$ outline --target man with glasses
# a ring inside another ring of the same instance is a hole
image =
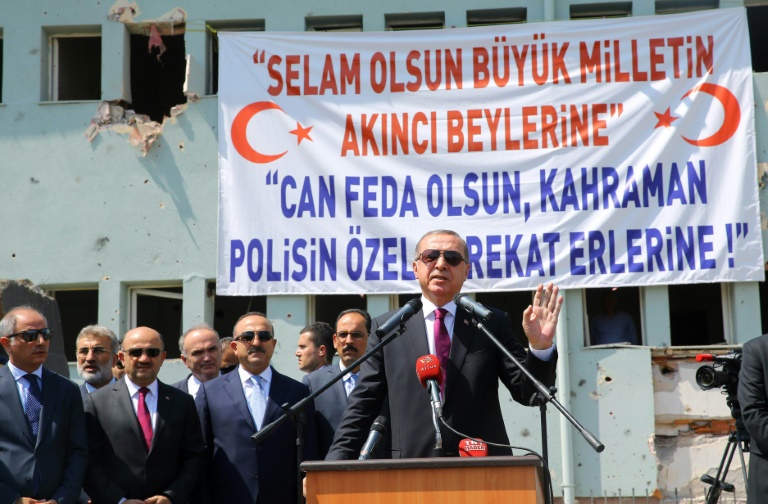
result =
[[[85,406],[91,458],[86,477],[85,489],[94,503],[155,504],[184,504],[191,498],[204,464],[202,436],[193,398],[189,395],[156,379],[165,356],[163,339],[157,331],[147,327],[140,327],[125,333],[119,358],[124,364],[125,376],[111,386],[103,387],[87,397]]]
[[[182,334],[179,340],[179,347],[181,354],[181,359],[191,372],[186,378],[172,385],[195,398],[201,384],[219,376],[222,357],[222,349],[218,333],[207,324],[201,324],[191,328]]]
[[[114,332],[106,327],[98,325],[89,325],[82,329],[76,339],[77,361],[77,370],[79,375],[85,382],[79,387],[83,400],[91,393],[115,381],[112,370],[118,360],[119,342]]]
[[[477,437],[490,442],[509,444],[499,402],[498,381],[502,382],[517,402],[528,404],[535,391],[514,365],[508,361],[492,342],[475,328],[466,312],[458,309],[453,299],[469,275],[468,249],[465,241],[454,231],[439,230],[426,233],[418,242],[412,267],[421,289],[423,310],[405,323],[405,332],[361,366],[360,381],[350,399],[327,459],[356,459],[369,429],[384,402],[388,401],[391,413],[391,458],[417,458],[433,456],[435,435],[428,395],[415,374],[416,360],[427,354],[437,355],[444,373],[440,393],[446,422],[465,436],[458,436],[441,425],[444,453],[448,456],[457,456],[460,438],[466,436]],[[557,288],[551,284],[544,288],[541,284],[536,290],[533,303],[523,313],[523,328],[529,343],[528,353],[515,339],[508,314],[491,308],[492,318],[483,324],[545,385],[554,385],[556,357],[553,341],[562,300]],[[489,446],[489,455],[510,455],[512,449]],[[392,315],[386,314],[373,321],[373,331]],[[372,333],[368,347],[378,344],[381,338]]]
[[[11,309],[0,321],[0,343],[9,356],[8,364],[0,369],[0,458],[0,503],[25,503],[33,502],[43,504],[77,502],[88,461],[88,451],[82,401],[76,385],[67,379],[42,367],[48,355],[50,340],[54,335],[45,318],[39,311],[27,306]]]
[[[334,347],[341,359],[337,365],[325,366],[305,376],[302,381],[313,392],[327,383],[349,366],[365,352],[371,325],[371,317],[367,312],[357,309],[349,309],[341,312],[337,318],[336,325],[336,330],[332,338]],[[359,365],[315,399],[316,423],[318,446],[318,456],[324,458],[331,446],[335,432],[346,408],[349,395],[356,386],[358,379]]]
[[[251,441],[251,436],[283,415],[281,404],[294,404],[309,394],[306,386],[277,372],[269,365],[276,346],[272,324],[263,313],[249,312],[239,318],[234,328],[232,346],[240,362],[237,369],[217,379],[203,383],[196,398],[196,402],[202,425],[209,466],[207,486],[210,491],[209,502],[256,503],[268,504],[296,502],[297,486],[296,427],[290,420],[285,422],[257,445]],[[306,429],[304,459],[315,459],[314,429]],[[311,407],[307,409],[307,425],[314,424],[314,411]]]

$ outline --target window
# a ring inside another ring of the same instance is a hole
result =
[[[758,283],[759,289],[760,300],[761,322],[761,330],[762,334],[768,334],[768,282],[764,280]]]
[[[359,32],[363,31],[363,19],[361,15],[354,15],[350,16],[309,16],[305,18],[306,27],[306,31],[329,32]]]
[[[65,356],[68,362],[76,362],[76,339],[81,329],[86,326],[98,323],[98,289],[86,289],[82,290],[66,290],[54,291],[52,294],[55,299],[59,310],[62,328],[62,335]]]
[[[482,26],[507,24],[524,23],[527,19],[527,8],[522,7],[516,8],[491,9],[471,10],[467,11],[467,26]]]
[[[385,22],[386,30],[396,31],[403,30],[428,29],[439,29],[444,27],[445,17],[443,12],[426,12],[420,13],[389,14],[385,14]]]
[[[719,0],[655,0],[655,14],[667,14],[689,12],[712,9],[717,9],[719,6]]]
[[[99,34],[76,35],[72,34],[56,34],[49,37],[50,72],[48,100],[56,101],[81,100],[101,100],[101,38]]]
[[[0,103],[4,102],[3,101],[3,97],[2,93],[3,87],[3,62],[4,58],[3,51],[4,53],[3,40],[3,32],[1,27],[0,29]]]
[[[335,328],[336,319],[339,313],[345,310],[354,308],[363,310],[367,310],[367,302],[364,295],[320,295],[314,297],[314,322],[326,322]]]
[[[591,345],[617,343],[623,342],[641,344],[642,342],[640,299],[640,289],[636,287],[623,287],[617,288],[585,289],[585,329],[586,341]]]
[[[163,336],[167,358],[179,358],[178,339],[182,333],[183,302],[182,287],[154,287],[152,288],[134,288],[130,290],[130,328],[146,326],[156,330]]]
[[[768,30],[764,29],[768,21],[768,5],[762,5],[758,6],[748,6],[746,10],[750,42],[752,63],[752,68],[754,72],[768,72],[768,52],[766,49],[768,46]]]
[[[265,30],[265,22],[262,18],[261,20],[216,21],[210,21],[206,23],[207,31],[208,53],[207,68],[206,75],[208,76],[207,89],[207,94],[212,95],[217,94],[218,90],[219,57],[218,36],[219,31],[256,31],[260,32]]]
[[[509,313],[512,327],[518,341],[524,348],[528,349],[528,341],[521,327],[523,312],[532,302],[534,293],[531,291],[516,291],[514,292],[481,292],[476,294],[475,299],[483,305],[499,309]]]
[[[257,312],[266,313],[267,296],[215,296],[214,301],[214,314],[213,327],[219,333],[220,337],[224,337],[233,336],[233,329],[238,318],[244,314],[250,312]]]
[[[614,3],[574,4],[570,5],[570,19],[610,18],[629,17],[632,12],[632,2],[616,2]]]
[[[707,283],[705,284],[675,285],[668,286],[670,317],[671,342],[672,346],[696,346],[722,344],[726,342],[725,335],[721,283]]]
[[[186,97],[183,90],[186,77],[186,59],[184,37],[184,24],[176,25],[169,23],[146,25],[140,23],[130,27],[130,75],[131,103],[134,111],[139,114],[145,114],[155,121],[162,122],[164,117],[170,116],[170,111],[174,106],[186,103]]]

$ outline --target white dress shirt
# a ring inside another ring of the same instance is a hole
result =
[[[156,379],[148,386],[149,392],[145,397],[145,402],[151,417],[153,434],[156,428],[158,396],[158,382]],[[134,411],[138,415],[139,388],[142,388],[134,383],[126,376],[124,379],[128,388]]]

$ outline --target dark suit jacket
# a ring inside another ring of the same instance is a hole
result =
[[[207,486],[210,490],[210,502],[254,503],[258,499],[261,504],[296,503],[297,487],[296,427],[289,419],[257,445],[249,438],[257,431],[247,405],[239,375],[236,370],[203,383],[195,398],[202,425],[209,462]],[[273,370],[272,380],[263,425],[269,424],[283,415],[280,405],[285,403],[294,404],[310,394],[306,386]],[[304,459],[316,459],[316,449],[314,429],[306,428]],[[314,411],[311,405],[306,409],[308,426],[314,424]]]
[[[166,495],[176,504],[182,504],[188,501],[204,465],[202,433],[191,395],[158,381],[157,419],[149,454],[144,449],[142,432],[124,378],[110,386],[104,387],[89,395],[86,401],[86,419],[88,428],[91,458],[87,473],[85,490],[91,497],[94,504],[116,504],[123,497],[141,499],[160,494]]]
[[[60,504],[68,504],[77,502],[88,460],[88,451],[82,401],[75,384],[63,377],[46,369],[42,370],[42,406],[37,439],[33,439],[19,396],[17,386],[9,367],[0,367],[0,503],[13,502],[21,496],[56,500]],[[38,493],[32,491],[33,473],[36,469],[41,477]]]
[[[751,437],[750,451],[768,459],[768,334],[749,341],[743,345],[742,362],[738,383],[738,399],[745,427]],[[768,477],[768,473],[762,476]]]
[[[392,458],[432,457],[435,436],[428,393],[418,380],[415,370],[417,358],[429,353],[424,319],[421,312],[406,321],[406,331],[361,366],[360,379],[352,394],[327,459],[355,459],[388,391],[391,417]],[[499,402],[498,381],[502,381],[516,401],[527,405],[535,391],[514,364],[508,361],[493,343],[473,326],[466,312],[457,309],[445,387],[444,416],[449,425],[467,435],[498,443],[509,444]],[[556,354],[546,363],[526,352],[514,337],[508,314],[492,308],[493,316],[485,325],[533,374],[547,385],[555,384]],[[460,438],[442,427],[443,447],[446,455],[457,456]],[[369,349],[381,339],[375,335],[375,329],[393,314],[389,313],[375,319],[368,345]],[[489,455],[509,455],[511,450],[489,446]]]
[[[178,382],[171,384],[171,386],[180,390],[181,390],[186,393],[189,394],[188,382],[188,379],[193,375],[190,373],[182,380]]]
[[[314,400],[315,412],[315,426],[317,434],[318,457],[324,458],[330,447],[337,428],[347,405],[347,395],[341,379]],[[333,363],[312,372],[303,377],[302,382],[309,387],[310,392],[314,392],[337,376],[341,374],[338,363]]]

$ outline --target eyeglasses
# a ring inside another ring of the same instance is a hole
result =
[[[438,260],[441,255],[444,259],[450,266],[457,266],[462,262],[467,262],[460,252],[450,250],[442,251],[434,249],[426,249],[420,253],[417,259],[421,259],[425,264],[429,264]]]
[[[252,343],[255,337],[261,342],[267,342],[273,338],[272,334],[268,331],[245,331],[238,336],[233,339],[236,341],[240,341],[246,343]]]
[[[337,332],[336,335],[338,339],[344,340],[351,336],[353,340],[359,340],[363,338],[366,334],[362,332],[356,331],[348,332],[344,331],[342,332]]]
[[[12,334],[8,336],[9,338],[14,337],[20,337],[24,342],[28,343],[35,342],[41,335],[45,341],[50,340],[54,334],[51,328],[44,328],[39,330],[33,329],[26,330],[18,333]]]
[[[151,358],[155,358],[159,356],[162,351],[160,348],[152,347],[154,348],[131,348],[124,351],[131,357],[135,359],[140,358],[144,354]]]
[[[77,353],[82,356],[87,356],[89,352],[93,352],[94,356],[98,357],[105,354],[109,352],[106,348],[97,346],[95,347],[83,347],[78,349]]]

